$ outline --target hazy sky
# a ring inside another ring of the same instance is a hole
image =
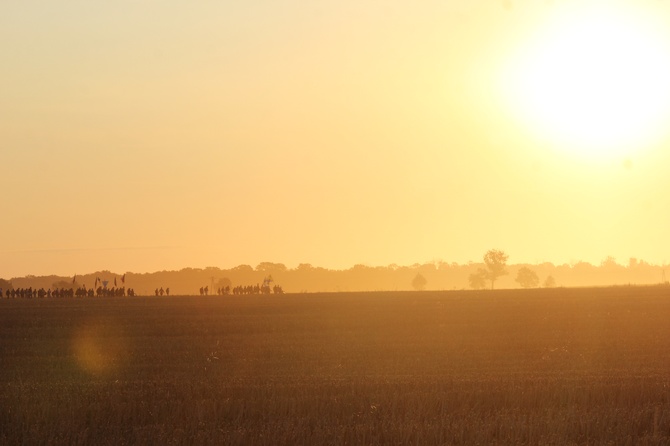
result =
[[[615,1],[564,0],[316,1],[84,1],[10,0],[0,3],[0,276],[86,273],[102,269],[138,272],[210,266],[229,267],[266,261],[347,269],[355,264],[384,265],[444,260],[450,262],[479,261],[487,248],[505,249],[512,263],[599,261],[611,255],[624,264],[632,256],[656,263],[669,261],[670,167],[668,67],[670,56],[670,2],[651,0]]]

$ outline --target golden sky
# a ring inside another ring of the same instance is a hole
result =
[[[600,261],[609,255],[626,264],[630,256],[661,264],[669,260],[668,241],[670,145],[668,131],[670,96],[670,2],[651,0],[561,0],[319,1],[116,1],[112,2],[24,0],[0,4],[0,199],[0,276],[86,273],[98,270],[143,272],[188,267],[255,265],[263,261],[345,268],[361,263],[372,265],[479,261],[487,249],[506,250],[511,263]]]

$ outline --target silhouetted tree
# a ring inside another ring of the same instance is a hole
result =
[[[227,277],[223,277],[216,282],[215,287],[215,288],[220,289],[224,289],[232,286],[232,281]]]
[[[11,281],[9,281],[4,279],[0,279],[0,290],[8,290],[13,288]]]
[[[620,267],[613,256],[608,256],[602,261],[600,266],[606,268],[615,268]]]
[[[417,291],[421,291],[424,290],[427,284],[427,281],[425,277],[419,273],[417,273],[411,283],[412,287]]]
[[[250,273],[254,271],[254,270],[250,265],[242,264],[243,265],[239,265],[231,269],[231,271],[238,273],[242,272],[245,273]]]
[[[539,286],[539,278],[537,274],[528,267],[523,267],[518,270],[516,279],[515,280],[521,287],[526,288],[533,288]]]
[[[266,262],[262,262],[256,266],[255,271],[259,272],[270,273],[283,272],[287,271],[287,267],[283,264],[279,263]]]
[[[487,271],[480,267],[476,273],[472,273],[469,277],[469,281],[470,287],[476,290],[482,289],[486,287]]]
[[[501,276],[508,274],[505,266],[509,256],[500,250],[493,249],[488,251],[484,256],[484,262],[487,268],[486,275],[487,279],[491,281],[491,289],[493,289],[495,281]]]
[[[71,289],[69,288],[75,289],[79,287],[80,286],[77,282],[73,282],[69,280],[60,280],[52,284],[52,288],[55,289]]]
[[[547,288],[552,288],[556,286],[556,284],[555,280],[553,276],[549,275],[545,280],[544,283],[544,287]]]

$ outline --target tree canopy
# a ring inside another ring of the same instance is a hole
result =
[[[538,287],[540,281],[538,275],[528,267],[523,267],[518,270],[516,279],[515,280],[521,287],[526,288],[534,288]]]
[[[487,268],[486,276],[491,282],[491,289],[493,289],[495,281],[501,276],[508,274],[506,268],[506,264],[509,256],[501,250],[491,249],[484,254],[484,262]]]
[[[425,277],[419,273],[417,273],[417,274],[412,281],[412,286],[416,291],[420,291],[424,290],[427,284],[427,281]]]

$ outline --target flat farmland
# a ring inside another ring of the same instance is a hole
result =
[[[298,444],[368,445],[577,444],[670,444],[670,287],[623,287],[619,288],[427,292],[397,292],[208,297],[51,299],[0,300],[0,444],[195,444],[265,445]]]

